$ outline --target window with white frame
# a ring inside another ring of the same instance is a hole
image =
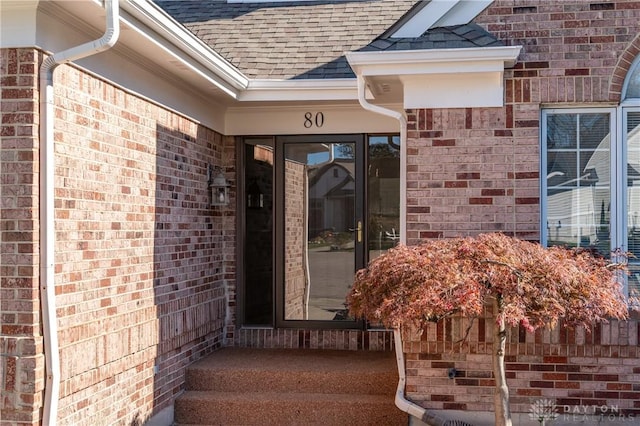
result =
[[[640,55],[632,65],[623,86],[621,107],[615,108],[546,109],[542,111],[541,146],[541,241],[547,245],[564,245],[574,247],[589,247],[607,256],[616,247],[633,254],[629,261],[630,276],[627,283],[629,292],[640,292]]]
[[[618,248],[630,251],[635,257],[630,258],[630,270],[629,289],[640,290],[640,107],[616,108],[547,109],[542,111],[542,164],[541,171],[542,205],[542,241],[548,245],[563,245],[573,247],[588,247],[606,255],[613,249]]]
[[[542,115],[544,148],[543,152],[542,185],[544,191],[543,216],[545,220],[543,232],[547,245],[564,245],[574,247],[593,247],[604,253],[608,253],[612,246],[610,231],[612,217],[615,217],[615,206],[612,202],[616,176],[615,149],[611,142],[611,136],[614,132],[615,109],[577,109],[573,110],[551,109],[543,111]]]

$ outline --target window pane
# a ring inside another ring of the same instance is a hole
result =
[[[574,247],[591,247],[605,253],[610,251],[609,223],[610,219],[610,120],[609,113],[591,113],[585,114],[567,113],[565,114],[550,114],[547,118],[547,197],[546,201],[548,245],[564,245]]]
[[[609,129],[610,131],[609,115],[600,113],[596,114],[579,114],[579,129],[580,135],[579,140],[581,149],[609,149]]]
[[[244,174],[246,203],[244,213],[245,234],[244,249],[244,258],[251,260],[244,263],[244,324],[251,325],[273,325],[273,267],[272,263],[273,245],[273,233],[272,229],[273,213],[273,144],[270,139],[246,139],[245,144],[245,169]]]
[[[626,93],[624,97],[625,99],[630,98],[640,98],[640,63],[636,61],[636,65],[633,71],[633,73],[630,77]]]
[[[547,156],[547,184],[550,189],[553,187],[564,187],[565,191],[569,187],[573,187],[577,186],[577,160],[575,151],[563,151],[561,152],[549,152]]]
[[[353,320],[348,315],[345,301],[355,275],[355,246],[357,237],[355,215],[356,203],[355,144],[351,143],[294,143],[285,145],[284,188],[285,245],[284,260],[284,320],[331,320],[340,321]]]
[[[400,175],[400,157],[399,136],[369,136],[368,194],[368,214],[369,226],[368,230],[369,260],[373,259],[388,249],[396,245],[399,240]]]
[[[547,149],[575,149],[577,141],[577,114],[549,114],[547,121]]]
[[[629,281],[630,287],[635,283],[636,287],[640,282],[636,278],[640,278],[640,186],[640,112],[628,112],[626,116],[626,135],[627,157],[627,218],[628,250],[637,257],[630,260],[636,270]]]

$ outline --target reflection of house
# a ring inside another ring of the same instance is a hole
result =
[[[569,245],[593,246],[606,253],[610,249],[609,240],[609,226],[611,219],[611,165],[612,161],[611,148],[611,129],[608,123],[598,125],[586,120],[585,130],[596,141],[591,148],[582,146],[577,156],[574,149],[554,145],[548,150],[546,185],[548,199],[546,221],[548,239],[556,244]],[[625,165],[626,187],[625,197],[628,213],[626,220],[629,235],[636,235],[639,226],[638,215],[640,208],[640,187],[637,183],[640,179],[640,174],[637,169],[640,168],[640,127],[632,126],[626,138],[626,161]]]
[[[354,227],[355,183],[353,176],[354,161],[336,159],[332,162],[308,170],[309,180],[309,237],[313,238],[324,231],[347,232]]]
[[[499,231],[548,244],[597,245],[602,252],[619,246],[640,255],[640,184],[640,10],[636,0],[587,1],[581,0],[317,1],[0,0],[0,82],[2,86],[0,260],[0,415],[3,425],[136,425],[171,406],[184,387],[185,366],[224,346],[279,347],[367,350],[392,350],[391,332],[359,323],[359,328],[326,322],[289,324],[281,315],[286,271],[293,271],[296,317],[304,318],[307,231],[359,229],[363,240],[348,261],[363,261],[395,243]],[[516,412],[525,415],[536,399],[553,399],[572,407],[612,407],[640,417],[638,322],[604,324],[591,335],[558,328],[533,335],[520,330],[510,336],[508,372]],[[492,321],[483,318],[471,324],[464,353],[450,361],[448,349],[467,331],[465,322],[455,318],[406,342],[408,397],[431,409],[485,412],[492,410],[490,361]],[[321,166],[294,157],[291,193],[286,193],[284,139],[295,136],[297,143],[316,146],[342,138],[360,149],[361,169],[341,158]],[[223,174],[231,203],[212,207],[210,183],[213,172]],[[363,220],[362,229],[347,219],[354,195]],[[629,289],[639,288],[640,261],[633,259]],[[378,158],[371,155],[379,138],[395,143]],[[447,379],[447,369],[454,366],[467,377]],[[286,216],[287,201],[299,210]],[[308,194],[303,169],[310,167]],[[334,212],[332,222],[317,211]]]
[[[394,245],[399,238],[394,219],[400,215],[400,207],[396,189],[400,186],[400,177],[399,162],[392,156],[383,155],[370,163],[368,168],[370,200],[369,204],[370,220],[369,227],[370,243],[374,243],[374,247],[379,248],[385,245],[388,247]],[[390,245],[382,242],[386,240],[391,241]]]

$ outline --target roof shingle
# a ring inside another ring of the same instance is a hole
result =
[[[420,37],[408,39],[380,38],[388,28],[420,5],[414,0],[323,0],[273,3],[228,3],[224,0],[156,0],[157,4],[199,38],[250,78],[275,79],[307,79],[354,78],[353,72],[343,54],[348,51],[377,51],[480,47],[503,45],[495,37],[476,24],[470,24],[430,29]]]

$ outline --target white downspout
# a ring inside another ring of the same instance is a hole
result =
[[[400,242],[406,245],[406,201],[406,183],[407,145],[406,141],[407,137],[407,121],[404,113],[369,103],[366,99],[365,86],[365,81],[363,76],[359,75],[357,77],[358,99],[361,106],[365,109],[369,111],[394,118],[399,121],[400,127],[400,204]],[[405,394],[406,375],[402,339],[400,330],[397,327],[394,331],[394,343],[399,376],[399,380],[396,392],[395,401],[396,406],[401,410],[413,416],[430,425],[442,425],[447,421],[433,412],[422,407],[406,399]]]
[[[40,163],[39,167],[40,179],[40,290],[46,374],[45,390],[42,425],[56,426],[60,383],[60,366],[54,280],[55,247],[54,188],[55,151],[54,146],[54,105],[53,72],[57,66],[101,52],[114,46],[119,36],[119,0],[104,0],[106,12],[106,30],[101,38],[60,52],[46,58],[41,65],[39,74],[40,84]]]
[[[366,99],[365,80],[363,76],[359,75],[357,77],[358,98],[359,102],[363,108],[372,112],[391,117],[399,121],[400,129],[400,223],[400,242],[406,245],[406,177],[407,149],[406,144],[407,122],[404,113],[369,103]],[[401,334],[400,330],[394,328],[394,337],[396,357],[399,375],[399,381],[396,393],[395,403],[401,410],[421,419],[424,415],[426,410],[418,405],[407,400],[404,395],[405,382],[406,380],[403,349]]]

